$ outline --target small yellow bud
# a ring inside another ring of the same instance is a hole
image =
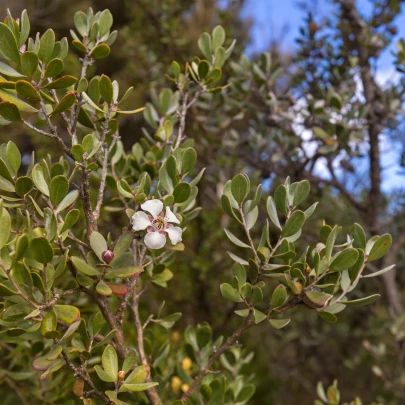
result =
[[[191,359],[187,357],[188,358],[184,358],[182,362],[182,368],[187,372],[189,372],[190,371],[192,367],[192,363]]]
[[[125,377],[126,374],[125,371],[122,370],[118,372],[118,380],[122,381]]]
[[[189,385],[187,384],[182,384],[181,386],[181,390],[184,392],[188,391],[189,387]]]
[[[180,333],[177,331],[173,331],[172,335],[172,339],[176,344],[180,339]]]
[[[295,287],[297,288],[298,292],[293,290],[292,291],[293,294],[295,295],[299,295],[301,292],[303,288],[303,285],[299,282],[294,282]]]
[[[174,392],[177,393],[180,391],[182,385],[182,381],[179,377],[175,376],[171,378],[171,387]]]

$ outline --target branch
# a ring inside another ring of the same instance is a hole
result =
[[[249,315],[244,321],[238,328],[226,341],[220,348],[214,351],[207,363],[200,371],[199,375],[195,378],[189,389],[185,392],[181,398],[184,405],[191,397],[201,384],[204,377],[209,373],[211,368],[214,364],[224,352],[228,351],[235,343],[239,338],[244,331],[256,324]]]
[[[61,353],[63,358],[64,358],[66,365],[73,371],[75,379],[81,379],[85,381],[91,388],[93,392],[92,393],[106,404],[109,404],[110,402],[109,398],[96,388],[87,371],[88,370],[81,367],[76,367],[67,355],[63,349],[62,349]],[[55,341],[55,343],[60,345],[61,344]]]
[[[59,136],[55,133],[50,133],[40,129],[36,127],[27,121],[23,120],[23,124],[25,125],[34,131],[42,135],[55,139],[59,144],[67,155],[72,158],[72,154],[70,150]]]
[[[141,359],[142,365],[148,366],[148,362],[146,356],[144,346],[143,327],[140,319],[139,312],[139,296],[136,292],[137,283],[136,282],[134,292],[132,309],[135,321],[135,325],[137,333],[137,337],[138,349]],[[162,403],[158,393],[155,387],[153,387],[145,391],[145,393],[149,401],[152,405],[156,405]],[[152,381],[149,374],[145,382],[150,382]]]

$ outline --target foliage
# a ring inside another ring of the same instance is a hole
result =
[[[9,14],[1,25],[0,112],[2,125],[20,125],[54,141],[64,154],[53,153],[38,161],[33,153],[26,168],[17,145],[11,140],[0,147],[1,225],[0,229],[2,317],[1,339],[13,358],[13,352],[23,353],[19,361],[12,361],[2,372],[7,383],[14,389],[23,378],[30,384],[30,396],[41,403],[74,402],[74,394],[89,404],[92,397],[98,402],[122,405],[132,401],[143,403],[249,403],[255,392],[255,380],[244,371],[252,362],[253,354],[238,345],[241,334],[259,323],[266,323],[269,331],[286,327],[291,320],[283,314],[300,304],[330,323],[336,322],[336,315],[348,306],[366,305],[378,298],[378,294],[363,296],[357,289],[361,281],[392,270],[392,265],[372,274],[368,263],[382,259],[393,242],[388,234],[366,238],[364,229],[356,223],[344,239],[341,228],[322,223],[312,247],[307,247],[304,226],[315,211],[316,202],[308,203],[310,185],[307,180],[293,181],[288,177],[263,203],[262,193],[269,194],[261,185],[252,189],[250,175],[238,174],[223,185],[222,208],[231,217],[220,239],[228,238],[236,249],[228,255],[235,262],[229,282],[214,287],[226,300],[239,304],[234,312],[245,320],[229,338],[215,337],[208,322],[187,327],[181,337],[176,331],[169,333],[182,314],[167,312],[164,301],[141,318],[139,307],[154,287],[160,293],[165,289],[172,293],[171,284],[176,268],[173,264],[177,255],[194,253],[181,240],[201,212],[198,202],[200,182],[205,174],[196,152],[197,146],[186,134],[186,117],[194,109],[226,105],[232,97],[246,97],[242,86],[233,96],[222,78],[235,46],[220,25],[198,39],[199,54],[186,63],[171,62],[168,80],[171,86],[152,93],[145,108],[123,107],[130,102],[131,87],[121,93],[118,82],[104,74],[91,77],[88,71],[96,61],[109,57],[118,32],[110,30],[114,21],[108,9],[95,14],[90,10],[75,14],[72,46],[80,53],[81,75],[63,74],[68,48],[67,38],[57,41],[53,29],[29,39],[29,20],[25,11],[18,22]],[[281,73],[272,72],[268,55],[264,55],[263,68],[242,58],[242,69],[231,61],[232,70],[242,75],[253,73],[264,98],[269,96],[263,84],[269,79],[271,86]],[[149,130],[144,128],[142,138],[127,150],[119,135],[120,120],[142,111]],[[223,117],[207,117],[207,124]],[[329,133],[320,127],[314,133]],[[292,321],[300,311],[291,313]],[[121,229],[111,226],[115,220]],[[238,226],[244,236],[236,234]]]

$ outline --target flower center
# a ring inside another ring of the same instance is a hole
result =
[[[152,221],[152,224],[156,231],[160,231],[164,229],[165,229],[165,227],[166,221],[164,217],[158,217]]]

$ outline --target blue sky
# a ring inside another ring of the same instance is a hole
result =
[[[246,51],[250,54],[263,52],[268,49],[268,45],[273,41],[279,41],[284,51],[293,51],[296,47],[295,39],[299,34],[299,29],[303,22],[306,13],[297,6],[297,0],[247,0],[242,13],[245,18],[252,19],[253,24],[251,30],[251,43]],[[405,188],[405,178],[398,165],[392,164],[399,159],[400,148],[387,147],[387,142],[382,141],[382,147],[384,151],[382,157],[382,167],[386,168],[382,174],[384,191],[389,191],[395,188]],[[384,52],[377,66],[377,79],[383,83],[392,78],[399,78],[392,63],[394,59],[391,52],[395,49],[395,43],[398,38],[405,38],[405,11],[396,20],[398,33],[390,48]],[[318,0],[313,12],[317,19],[329,15],[332,11],[330,3],[323,0]],[[363,14],[370,12],[372,1],[368,0],[358,0],[359,8]]]

